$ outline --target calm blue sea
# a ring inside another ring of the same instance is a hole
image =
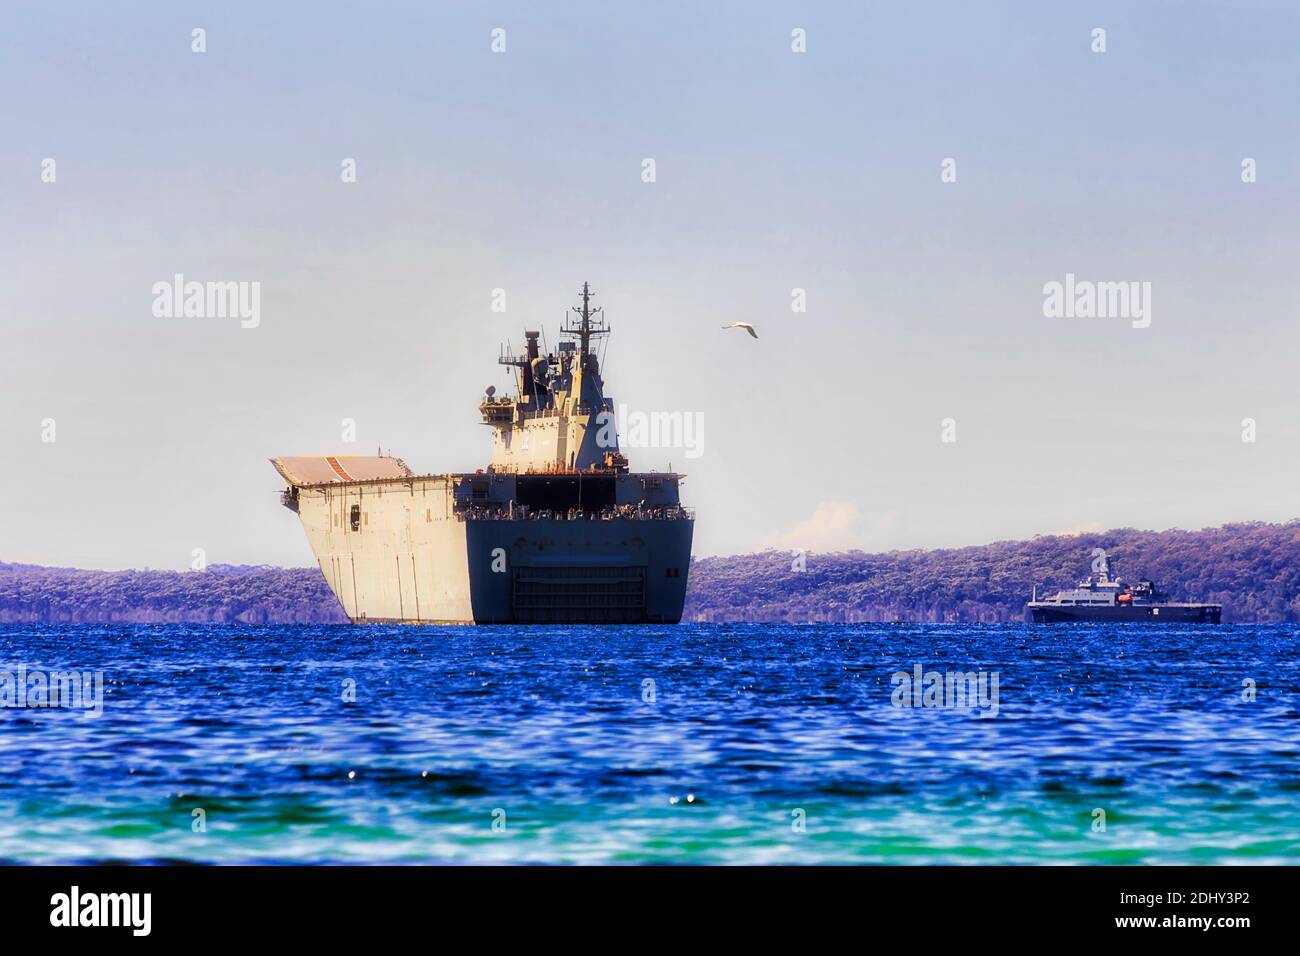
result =
[[[0,626],[0,695],[15,690],[19,665],[33,672],[103,671],[102,716],[33,706],[0,708],[0,862],[113,861],[463,863],[1300,863],[1300,641],[1294,627],[786,625],[507,628],[503,627]],[[985,692],[973,708],[932,689],[929,706],[893,676],[919,667],[924,691],[929,672],[973,673]]]

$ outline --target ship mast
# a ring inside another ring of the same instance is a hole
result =
[[[571,312],[581,319],[575,325],[572,320],[560,332],[578,336],[581,353],[584,357],[582,361],[585,368],[588,362],[587,356],[590,352],[590,344],[593,337],[608,334],[609,329],[603,322],[603,307],[590,307],[590,299],[596,294],[591,290],[588,282],[584,282],[581,292],[581,306],[572,307]]]
[[[584,281],[582,292],[582,306],[580,312],[582,320],[580,330],[581,349],[585,354],[589,349],[590,332],[590,311],[589,304],[590,294],[589,283]]]

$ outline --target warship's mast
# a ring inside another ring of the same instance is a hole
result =
[[[582,318],[580,330],[580,339],[582,352],[586,353],[588,350],[590,335],[590,317],[589,300],[590,296],[589,283],[584,281],[582,292],[582,305],[580,313]]]
[[[590,344],[593,337],[608,334],[609,329],[603,322],[603,309],[599,307],[594,308],[590,307],[590,300],[594,295],[588,282],[584,282],[581,292],[581,307],[572,307],[571,312],[581,319],[574,325],[571,319],[569,324],[563,327],[560,332],[578,336],[584,369],[588,362],[586,357],[590,352]]]

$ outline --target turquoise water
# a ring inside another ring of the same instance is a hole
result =
[[[7,625],[0,628],[0,671],[103,671],[103,715],[89,718],[70,708],[0,708],[0,862],[114,861],[464,863],[1300,863],[1300,645],[1293,627],[749,625],[607,628],[488,628]],[[986,697],[973,708],[904,706],[897,672],[912,674],[984,671]]]

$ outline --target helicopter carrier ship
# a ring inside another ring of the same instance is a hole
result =
[[[1027,606],[1027,614],[1031,623],[1096,622],[1199,623],[1220,624],[1223,606],[1214,604],[1180,603],[1164,601],[1152,581],[1143,580],[1132,586],[1125,585],[1112,571],[1113,558],[1100,549],[1094,552],[1093,573],[1074,588],[1060,591],[1053,597],[1039,601],[1034,590],[1034,596]]]
[[[512,369],[517,394],[499,397],[490,385],[479,406],[483,424],[492,428],[493,450],[489,466],[471,473],[415,474],[401,459],[389,456],[300,456],[271,459],[286,484],[281,503],[298,514],[325,579],[352,623],[678,623],[683,612],[695,515],[679,502],[683,474],[633,471],[619,449],[611,399],[606,396],[596,344],[610,331],[600,308],[591,308],[592,291],[584,282],[580,304],[568,314],[555,350],[544,355],[539,331],[526,331],[523,353],[503,351],[497,362]]]

